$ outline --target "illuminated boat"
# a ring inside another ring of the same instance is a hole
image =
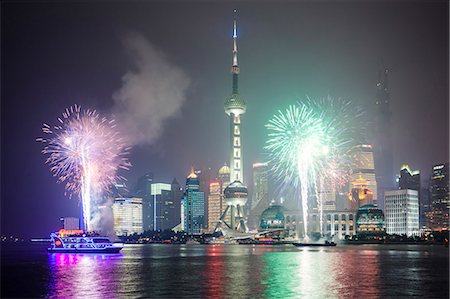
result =
[[[82,230],[61,230],[55,233],[51,233],[50,237],[51,239],[51,245],[48,249],[49,252],[70,253],[118,253],[123,247],[123,243],[112,243],[108,237],[95,235],[91,235],[87,234]]]

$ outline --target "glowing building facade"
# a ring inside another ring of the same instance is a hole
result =
[[[386,233],[411,236],[419,234],[419,208],[418,191],[408,189],[385,191],[385,210],[384,208],[386,227]]]
[[[219,221],[220,217],[222,213],[221,208],[222,204],[221,200],[222,198],[220,190],[220,185],[218,180],[212,180],[209,187],[210,192],[208,196],[208,229],[213,231]]]
[[[377,187],[377,183],[374,164],[374,160],[373,153],[371,145],[358,145],[352,149],[352,172],[350,176],[350,182],[354,182],[360,179],[364,179],[367,183],[367,189],[372,191],[372,203],[376,205],[378,201]],[[350,184],[349,192],[352,192],[353,186],[354,185]]]
[[[197,234],[201,233],[204,228],[204,219],[205,215],[204,206],[204,192],[200,191],[200,183],[198,178],[193,169],[187,178],[186,183],[186,187],[183,200],[182,214],[183,228],[188,234]]]
[[[151,191],[152,213],[152,217],[153,221],[151,229],[155,231],[158,230],[164,230],[173,228],[176,224],[177,216],[178,204],[173,197],[172,189],[172,185],[167,183],[151,183]]]
[[[126,235],[130,235],[135,233],[139,234],[143,232],[142,211],[142,198],[115,198],[112,208],[113,212],[114,222],[114,228],[116,235],[122,236]]]
[[[335,237],[342,240],[347,236],[352,236],[356,234],[356,212],[347,210],[337,210],[333,211],[324,211],[323,214],[322,224],[323,230],[323,235],[329,237]],[[296,239],[300,239],[304,237],[302,217],[301,211],[285,211],[285,224],[286,228],[289,232],[289,237]],[[308,234],[311,235],[320,231],[320,217],[317,212],[309,213]]]
[[[432,173],[430,181],[430,188],[431,210],[426,213],[426,224],[427,228],[434,230],[440,230],[449,228],[449,207],[450,209],[449,194],[450,190],[449,185],[449,162],[444,164],[440,164],[433,166]]]

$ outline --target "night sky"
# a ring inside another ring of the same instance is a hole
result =
[[[133,121],[130,128],[121,128],[136,139],[131,155],[132,169],[124,174],[132,187],[138,177],[151,170],[158,181],[171,181],[175,176],[182,185],[191,166],[216,169],[229,160],[228,145],[228,120],[223,110],[223,102],[231,92],[232,9],[238,8],[239,92],[247,100],[248,109],[243,118],[243,140],[246,183],[251,181],[251,164],[261,159],[267,132],[264,126],[276,111],[296,102],[298,96],[323,97],[328,95],[350,99],[367,110],[368,122],[373,111],[379,70],[386,67],[390,70],[389,80],[391,100],[394,170],[406,162],[413,169],[421,169],[423,180],[429,176],[432,165],[448,161],[449,142],[448,69],[448,1],[345,2],[255,2],[187,3],[86,1],[63,3],[2,1],[1,186],[1,234],[15,234],[26,237],[45,236],[58,227],[60,216],[78,216],[77,200],[64,197],[63,185],[56,183],[41,153],[42,144],[36,142],[44,122],[53,124],[66,107],[76,104],[95,109],[105,115],[116,114],[120,120]],[[140,85],[130,91],[130,74],[135,74]]]

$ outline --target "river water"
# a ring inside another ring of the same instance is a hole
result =
[[[423,298],[449,298],[449,250],[441,245],[343,245],[325,248],[299,248],[291,246],[217,245],[126,245],[120,254],[109,255],[49,253],[45,251],[46,245],[2,245],[1,274],[1,298],[13,297],[28,298],[44,297],[51,298],[365,298],[392,298],[416,296]]]

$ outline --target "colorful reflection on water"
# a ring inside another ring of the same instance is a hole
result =
[[[61,253],[48,253],[48,259],[51,276],[49,282],[48,297],[53,298],[81,297],[88,298],[104,298],[109,295],[114,298],[119,291],[118,286],[115,282],[119,281],[117,272],[118,260],[122,258],[122,254],[83,254]]]
[[[415,296],[441,298],[448,298],[448,253],[444,248],[428,246],[338,246],[334,248],[297,248],[293,246],[193,245],[127,245],[119,255],[75,254],[54,253],[48,255],[48,272],[44,272],[48,298],[124,298],[133,297],[156,298],[342,298],[377,298],[389,296]]]

